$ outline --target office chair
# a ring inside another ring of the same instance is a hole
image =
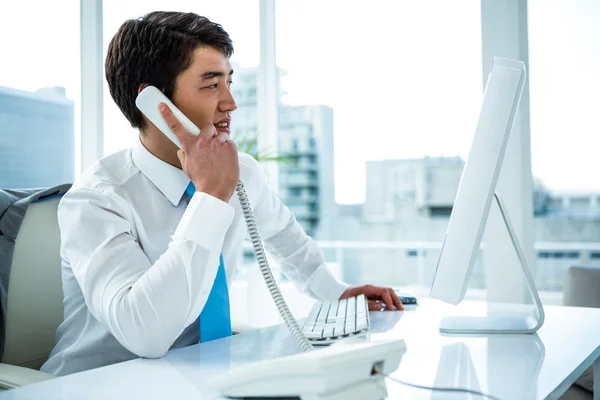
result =
[[[563,295],[563,305],[575,307],[589,307],[600,308],[600,266],[596,265],[572,265],[568,270],[565,277]],[[592,366],[585,371],[572,388],[563,396],[565,400],[586,399],[592,399],[594,375]],[[586,389],[587,393],[576,387]],[[576,391],[581,392],[574,396]],[[569,393],[573,390],[573,394]]]
[[[564,290],[563,305],[567,306],[582,307],[589,307],[600,308],[600,265],[572,265],[568,270],[565,279]]]
[[[6,325],[4,352],[0,365],[0,388],[9,389],[54,378],[53,375],[37,371],[47,359],[55,343],[56,329],[63,319],[63,298],[61,277],[60,236],[57,218],[57,209],[60,197],[30,203],[16,239],[8,287]]]

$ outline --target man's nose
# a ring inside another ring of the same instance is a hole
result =
[[[237,105],[230,89],[231,88],[227,88],[224,92],[222,97],[221,100],[221,110],[224,111],[233,111],[237,109]]]

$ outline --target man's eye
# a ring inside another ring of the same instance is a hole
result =
[[[229,86],[230,88],[233,83],[233,81],[229,81],[228,84],[228,88]]]
[[[214,84],[209,86],[206,88],[211,88],[212,89],[217,88],[217,83]]]

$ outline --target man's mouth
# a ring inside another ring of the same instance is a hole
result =
[[[218,132],[223,132],[229,134],[231,133],[230,126],[231,121],[228,117],[214,124],[215,127]]]

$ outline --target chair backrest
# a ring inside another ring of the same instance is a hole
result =
[[[600,308],[600,266],[586,265],[573,265],[568,270],[565,278],[563,302],[564,306],[589,307]]]
[[[57,209],[60,197],[32,203],[28,208],[16,238],[8,288],[5,343],[2,362],[37,369],[46,361],[55,343],[56,329],[63,319],[63,302],[60,249],[60,234],[57,218]]]

